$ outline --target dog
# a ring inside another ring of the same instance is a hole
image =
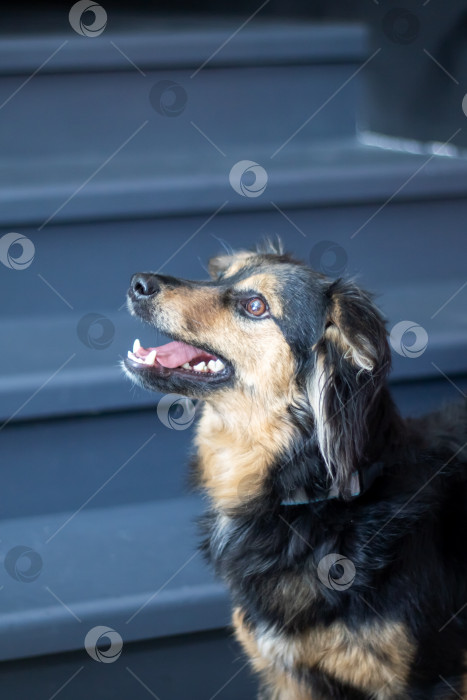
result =
[[[128,310],[174,340],[158,348],[142,348],[137,340],[124,363],[126,374],[146,389],[201,399],[195,442],[194,481],[209,497],[209,508],[202,520],[202,550],[232,592],[234,632],[259,677],[261,700],[419,700],[467,697],[466,664],[467,635],[466,478],[467,452],[467,404],[454,406],[419,419],[401,419],[386,384],[391,358],[384,321],[371,296],[351,280],[327,278],[284,252],[279,244],[265,242],[258,250],[219,255],[209,261],[210,281],[191,281],[153,273],[134,274],[128,294]]]

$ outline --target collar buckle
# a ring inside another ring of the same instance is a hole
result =
[[[353,499],[358,497],[368,490],[374,482],[382,473],[384,465],[382,462],[376,462],[366,467],[365,470],[355,470],[351,475],[348,491],[348,500]],[[281,502],[281,506],[294,506],[307,505],[318,502],[334,499],[339,499],[341,496],[335,484],[329,490],[326,495],[317,497],[309,498],[306,493],[304,488],[297,489],[292,495],[291,498],[285,499]]]

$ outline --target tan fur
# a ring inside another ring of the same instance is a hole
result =
[[[313,695],[297,681],[287,674],[273,671],[263,677],[263,683],[269,691],[264,700],[318,700],[317,696]]]
[[[156,301],[160,322],[164,325],[170,326],[172,331],[183,335],[186,342],[201,341],[197,336],[198,332],[208,326],[211,319],[215,320],[220,307],[217,290],[206,287],[199,289],[191,289],[182,287],[173,289],[163,289]]]
[[[270,408],[267,412],[261,397],[251,396],[246,392],[238,392],[220,397],[214,407],[210,402],[204,405],[195,440],[198,452],[201,480],[219,508],[229,509],[254,497],[260,493],[271,464],[277,456],[292,439],[293,429],[286,416],[285,409],[286,400],[281,400],[277,396],[267,400]]]
[[[284,312],[281,301],[280,293],[278,287],[278,280],[269,274],[262,274],[258,273],[251,276],[235,285],[235,289],[240,290],[252,290],[250,289],[260,290],[267,300],[272,313],[275,317],[279,318],[283,317]]]
[[[346,321],[346,305],[338,295],[333,298],[329,316],[329,320],[330,324],[325,332],[325,337],[341,349],[342,355],[360,369],[371,372],[377,363],[378,359],[375,355],[375,348],[369,339],[359,334],[355,334]]]
[[[411,662],[414,655],[414,649],[403,624],[386,622],[362,628],[355,633],[350,631],[346,626],[337,623],[324,630],[314,630],[308,634],[303,646],[303,662],[313,655],[315,663],[319,669],[340,681],[372,693],[379,700],[384,700],[395,697],[404,697],[404,688],[407,681]]]
[[[302,687],[288,674],[280,671],[270,664],[269,660],[264,659],[261,655],[259,651],[255,636],[244,622],[244,614],[240,608],[235,608],[233,612],[233,624],[236,638],[242,646],[249,658],[255,671],[259,673],[268,692],[267,696],[261,695],[267,700],[312,700],[310,694]]]
[[[291,637],[279,631],[262,630],[254,632],[245,624],[242,612],[237,608],[234,614],[234,624],[236,635],[252,662],[253,667],[264,677],[270,678],[278,673],[282,676],[301,669],[315,669],[323,672],[338,681],[363,690],[370,694],[377,700],[389,700],[396,697],[401,700],[406,697],[404,690],[414,655],[414,647],[404,626],[400,623],[381,622],[365,626],[353,631],[341,623],[334,623],[326,627],[319,627],[302,634]]]
[[[207,287],[193,290],[183,288],[163,289],[156,299],[160,324],[171,334],[181,335],[186,342],[206,345],[226,357],[235,358],[236,388],[225,391],[219,390],[204,406],[198,426],[196,441],[199,457],[201,481],[219,507],[230,508],[259,493],[270,466],[291,441],[293,430],[288,417],[287,406],[291,403],[294,386],[294,359],[290,348],[275,322],[269,318],[256,323],[240,317],[234,319],[231,310],[223,306],[216,290]],[[280,313],[278,297],[274,295],[277,280],[263,273],[249,278],[234,288],[263,290],[277,307],[276,312]]]
[[[262,657],[260,653],[255,635],[250,628],[245,624],[244,613],[240,607],[236,607],[233,611],[232,618],[232,622],[236,638],[243,648],[250,660],[254,668],[258,672],[262,672],[267,670],[270,666],[270,661]]]
[[[222,272],[225,276],[230,277],[240,270],[247,264],[249,260],[253,260],[257,257],[249,251],[239,251],[232,255],[222,255],[210,259],[209,264],[209,273],[215,280]]]
[[[257,395],[265,399],[289,395],[294,372],[294,361],[292,353],[280,330],[273,320],[267,319],[255,323],[245,319],[233,319],[230,309],[224,308],[215,289],[207,287],[193,290],[184,288],[164,289],[158,295],[156,301],[159,328],[172,335],[181,335],[186,343],[204,344],[229,357],[235,358],[235,370],[240,384],[251,393],[255,390]],[[240,286],[234,288],[247,288],[251,277]],[[259,379],[264,376],[264,387]]]
[[[362,370],[371,371],[374,369],[374,360],[370,355],[370,348],[368,343],[368,353],[363,352],[355,346],[339,327],[335,325],[330,325],[326,330],[324,337],[333,343],[336,347],[340,349],[343,357],[354,363],[352,364]],[[359,338],[360,344],[363,346],[365,339]]]

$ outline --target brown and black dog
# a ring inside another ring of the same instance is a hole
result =
[[[197,282],[149,273],[134,274],[128,294],[129,310],[175,340],[158,348],[142,348],[137,341],[124,364],[127,375],[149,389],[203,400],[196,436],[196,481],[210,495],[210,508],[203,520],[204,551],[232,592],[235,632],[261,678],[261,698],[269,700],[417,700],[457,698],[466,693],[467,603],[466,522],[467,406],[457,406],[419,420],[402,421],[385,386],[391,358],[384,321],[369,295],[347,280],[332,281],[267,243],[261,250],[217,257],[209,262],[210,281]]]

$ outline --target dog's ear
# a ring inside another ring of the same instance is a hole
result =
[[[230,267],[234,271],[242,267],[252,256],[251,252],[242,250],[231,254],[224,254],[211,258],[208,262],[208,272],[213,280],[217,280],[222,275],[226,273]]]
[[[232,261],[232,255],[221,255],[210,258],[208,262],[208,271],[211,278],[215,280],[228,269]]]
[[[373,412],[381,399],[381,391],[385,385],[385,379],[390,367],[390,351],[384,322],[370,295],[360,289],[352,282],[337,280],[326,289],[326,311],[322,336],[314,346],[315,358],[315,367],[309,378],[308,387],[309,399],[314,411],[319,448],[334,483],[343,495],[348,493],[353,473],[367,456]]]
[[[267,254],[282,255],[284,251],[281,239],[277,236],[273,239],[267,238],[257,245],[256,251],[240,250],[235,252],[223,242],[224,248],[228,253],[211,258],[208,262],[208,272],[213,280],[217,280],[220,276],[225,274],[232,267],[231,275],[232,274],[246,264],[258,254]]]

